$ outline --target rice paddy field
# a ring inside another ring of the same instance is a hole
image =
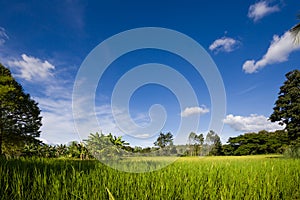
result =
[[[226,200],[235,199],[300,199],[300,160],[286,159],[276,156],[242,156],[240,157],[210,157],[200,158],[192,157],[180,158],[175,162],[160,170],[143,173],[129,173],[116,170],[109,167],[96,160],[73,160],[32,158],[12,159],[9,160],[1,159],[0,170],[0,199],[109,199],[107,187],[115,199],[222,199]],[[138,159],[129,162],[131,166],[138,162],[146,162]],[[154,164],[159,161],[149,159],[147,164]]]

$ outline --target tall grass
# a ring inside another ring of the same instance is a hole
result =
[[[109,199],[108,190],[117,199],[227,199],[300,199],[300,160],[285,159],[279,158],[268,158],[260,156],[245,156],[243,157],[226,157],[196,158],[180,158],[174,163],[160,170],[146,173],[131,173],[121,172],[110,168],[97,161],[84,161],[68,160],[46,159],[29,159],[1,160],[0,169],[0,199]],[[140,161],[136,160],[133,164]]]

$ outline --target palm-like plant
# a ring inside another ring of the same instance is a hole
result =
[[[112,135],[110,132],[108,136],[109,137],[111,142],[112,142],[112,144],[118,147],[122,148],[127,145],[129,145],[129,143],[128,143],[123,140],[122,141],[122,136],[117,137]]]
[[[106,155],[111,153],[112,144],[109,137],[104,135],[105,134],[101,133],[100,134],[97,132],[94,134],[91,133],[88,137],[88,139],[84,140],[84,142],[86,146],[89,151],[94,157],[99,158]]]
[[[294,27],[290,29],[290,33],[291,33],[294,39],[294,43],[297,45],[299,45],[300,43],[300,23],[298,23],[298,24],[294,26]],[[300,20],[300,12],[298,15],[298,19]]]
[[[121,136],[119,137],[113,136],[111,133],[107,135],[105,135],[102,133],[99,134],[98,132],[94,134],[91,133],[88,137],[88,139],[84,140],[84,144],[85,143],[87,148],[92,155],[97,158],[100,159],[112,158],[123,153],[124,152],[119,150],[124,149],[129,144],[124,141],[123,141]]]
[[[56,157],[65,156],[66,156],[67,152],[67,146],[62,144],[61,144],[57,146],[56,147]]]
[[[68,156],[72,158],[80,158],[80,152],[81,154],[80,149],[80,144],[76,141],[72,141],[70,145],[68,147]]]

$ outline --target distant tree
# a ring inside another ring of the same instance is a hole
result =
[[[213,146],[210,152],[210,155],[218,156],[223,155],[222,148],[222,144],[220,138],[217,134],[215,134],[213,142]]]
[[[37,103],[31,99],[30,95],[25,93],[22,87],[12,76],[10,71],[2,65],[0,63],[0,156],[4,151],[9,154],[12,150],[19,149],[21,150],[26,144],[34,143],[37,144],[41,142],[35,138],[40,137],[40,132],[39,130],[42,124],[41,121],[40,110]]]
[[[205,140],[205,142],[209,145],[213,145],[213,144],[215,140],[215,138],[217,134],[212,130],[210,130],[207,134]]]
[[[189,147],[190,155],[193,156],[199,155],[201,148],[204,142],[204,138],[203,134],[202,134],[197,135],[196,133],[192,132],[191,132],[189,136]]]
[[[287,80],[284,83],[280,88],[280,90],[278,98],[273,109],[273,112],[270,117],[271,122],[279,122],[280,125],[286,125],[285,129],[288,133],[289,138],[292,144],[300,137],[300,70],[294,70],[287,73],[286,76]]]
[[[162,148],[166,147],[166,146],[174,144],[173,143],[173,135],[169,132],[165,134],[161,132],[156,141],[155,143],[154,141],[154,145],[159,147]]]
[[[111,158],[113,159],[124,154],[126,154],[129,152],[134,152],[134,149],[126,145],[130,144],[124,141],[123,141],[121,136],[117,137],[112,135],[111,133],[107,135],[105,135],[102,133],[95,132],[97,133],[93,134],[92,133],[87,137],[89,138],[83,141],[91,155],[99,159],[104,159]]]
[[[91,133],[88,137],[88,139],[84,140],[85,143],[87,148],[91,154],[93,156],[99,159],[100,158],[104,155],[104,157],[107,156],[103,154],[111,153],[109,152],[110,148],[112,145],[110,138],[102,133],[99,134],[97,131],[95,134]]]
[[[222,146],[222,151],[225,156],[227,156],[234,155],[234,151],[235,149],[229,144],[225,144],[223,145]]]
[[[66,145],[62,144],[61,144],[59,145],[58,145],[54,148],[56,148],[56,157],[63,157],[67,155],[67,153],[68,149]]]
[[[289,142],[287,132],[283,130],[278,130],[274,132],[269,132],[262,130],[264,131],[260,131],[257,133],[246,133],[242,135],[240,135],[236,137],[230,137],[228,141],[228,144],[224,145],[223,146],[223,151],[225,155],[252,155],[261,154],[282,153],[286,149],[285,148]]]
[[[133,150],[133,153],[139,153],[143,151],[143,148],[138,146],[135,146]]]
[[[296,45],[300,44],[300,23],[299,23],[292,28],[290,30],[291,33],[294,38],[294,42]],[[300,20],[300,12],[298,15],[298,19]]]
[[[26,157],[39,156],[38,151],[38,146],[33,144],[26,144],[22,150],[22,154],[21,155]]]
[[[195,150],[196,152],[195,147],[195,140],[197,136],[198,135],[194,132],[191,132],[189,135],[188,139],[189,145],[189,150],[190,156],[194,156],[195,154]]]
[[[207,155],[221,155],[222,153],[222,146],[220,138],[217,133],[216,133],[212,130],[210,130],[207,134],[205,140],[205,147],[206,147],[202,153],[202,154]]]

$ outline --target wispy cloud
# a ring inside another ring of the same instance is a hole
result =
[[[64,78],[60,77],[59,72],[56,67],[46,60],[43,61],[39,58],[22,54],[21,59],[11,58],[6,61],[7,65],[12,69],[13,75],[19,78],[22,84],[22,79],[30,82],[30,84],[39,85],[33,91],[29,91],[31,95],[38,104],[38,105],[41,110],[42,121],[41,134],[41,140],[50,144],[55,144],[66,143],[73,140],[79,141],[80,138],[75,129],[72,111],[72,82]]]
[[[266,53],[261,59],[257,61],[253,60],[247,60],[243,65],[243,70],[247,73],[251,73],[249,74],[256,72],[260,69],[261,69],[270,64],[280,63],[288,60],[288,56],[294,51],[300,49],[300,45],[296,45],[293,43],[293,39],[289,31],[287,31],[283,36],[273,35],[273,40]]]
[[[255,22],[272,13],[280,11],[280,9],[278,5],[270,5],[271,2],[267,0],[263,1],[261,1],[254,4],[249,7],[248,13],[248,17],[254,21]]]
[[[0,27],[0,46],[2,46],[9,38],[7,34],[5,29],[2,27]]]
[[[181,116],[183,117],[187,117],[189,116],[198,114],[201,115],[208,113],[209,113],[209,109],[204,106],[200,107],[188,107],[184,109],[185,110],[181,112]]]
[[[119,125],[122,125],[122,128],[126,129],[131,131],[131,133],[125,133],[138,138],[142,138],[150,136],[150,134],[142,133],[138,131],[140,127],[145,127],[150,124],[150,119],[148,115],[143,113],[135,113],[135,115],[132,115],[128,116],[128,114],[124,108],[114,107],[112,111],[112,109],[111,105],[107,104],[99,106],[96,107],[96,115],[97,115],[100,127],[103,132],[107,133],[111,132],[118,135],[123,135],[125,134],[124,130],[120,129]],[[117,125],[116,120],[122,121],[122,124],[118,124]]]
[[[41,59],[33,57],[34,56],[28,56],[25,54],[21,54],[22,59],[20,60],[16,60],[8,61],[8,65],[13,68],[14,68],[18,71],[16,75],[16,76],[24,79],[28,81],[30,81],[35,80],[35,81],[48,79],[50,75],[51,76],[52,76],[52,72],[51,71],[55,69],[55,66],[48,62],[47,60],[43,61]]]
[[[278,130],[282,130],[284,127],[279,125],[278,123],[273,123],[269,121],[268,120],[265,116],[262,115],[252,114],[249,116],[235,116],[231,114],[230,114],[226,116],[226,118],[222,121],[226,124],[227,124],[235,130],[238,131],[253,132],[257,132],[261,130],[272,131]]]
[[[80,139],[75,129],[72,113],[72,108],[71,99],[57,99],[55,100],[47,97],[34,98],[39,104],[39,106],[42,111],[41,115],[43,116],[42,121],[43,125],[41,129],[42,132],[41,137],[42,138],[50,144],[57,144],[66,143],[73,140],[79,141]]]
[[[140,131],[142,127],[150,126],[150,122],[148,114],[141,113],[135,112],[133,115],[129,114],[125,108],[117,107],[113,107],[109,104],[103,104],[95,106],[94,110],[87,110],[92,108],[85,105],[92,100],[86,97],[82,97],[80,98],[75,98],[73,102],[74,119],[76,123],[78,133],[82,139],[86,139],[91,132],[101,131],[105,134],[110,133],[120,136],[127,134],[133,137],[142,138],[151,135]],[[149,132],[152,134],[151,128],[149,128]]]
[[[237,95],[241,95],[246,94],[254,90],[259,86],[257,85],[253,85],[255,86],[252,86],[239,92],[238,94],[237,92]]]
[[[223,37],[214,41],[209,47],[209,48],[211,51],[220,52],[220,51],[225,52],[231,52],[235,50],[240,47],[241,42],[232,38],[223,36],[225,37]]]

